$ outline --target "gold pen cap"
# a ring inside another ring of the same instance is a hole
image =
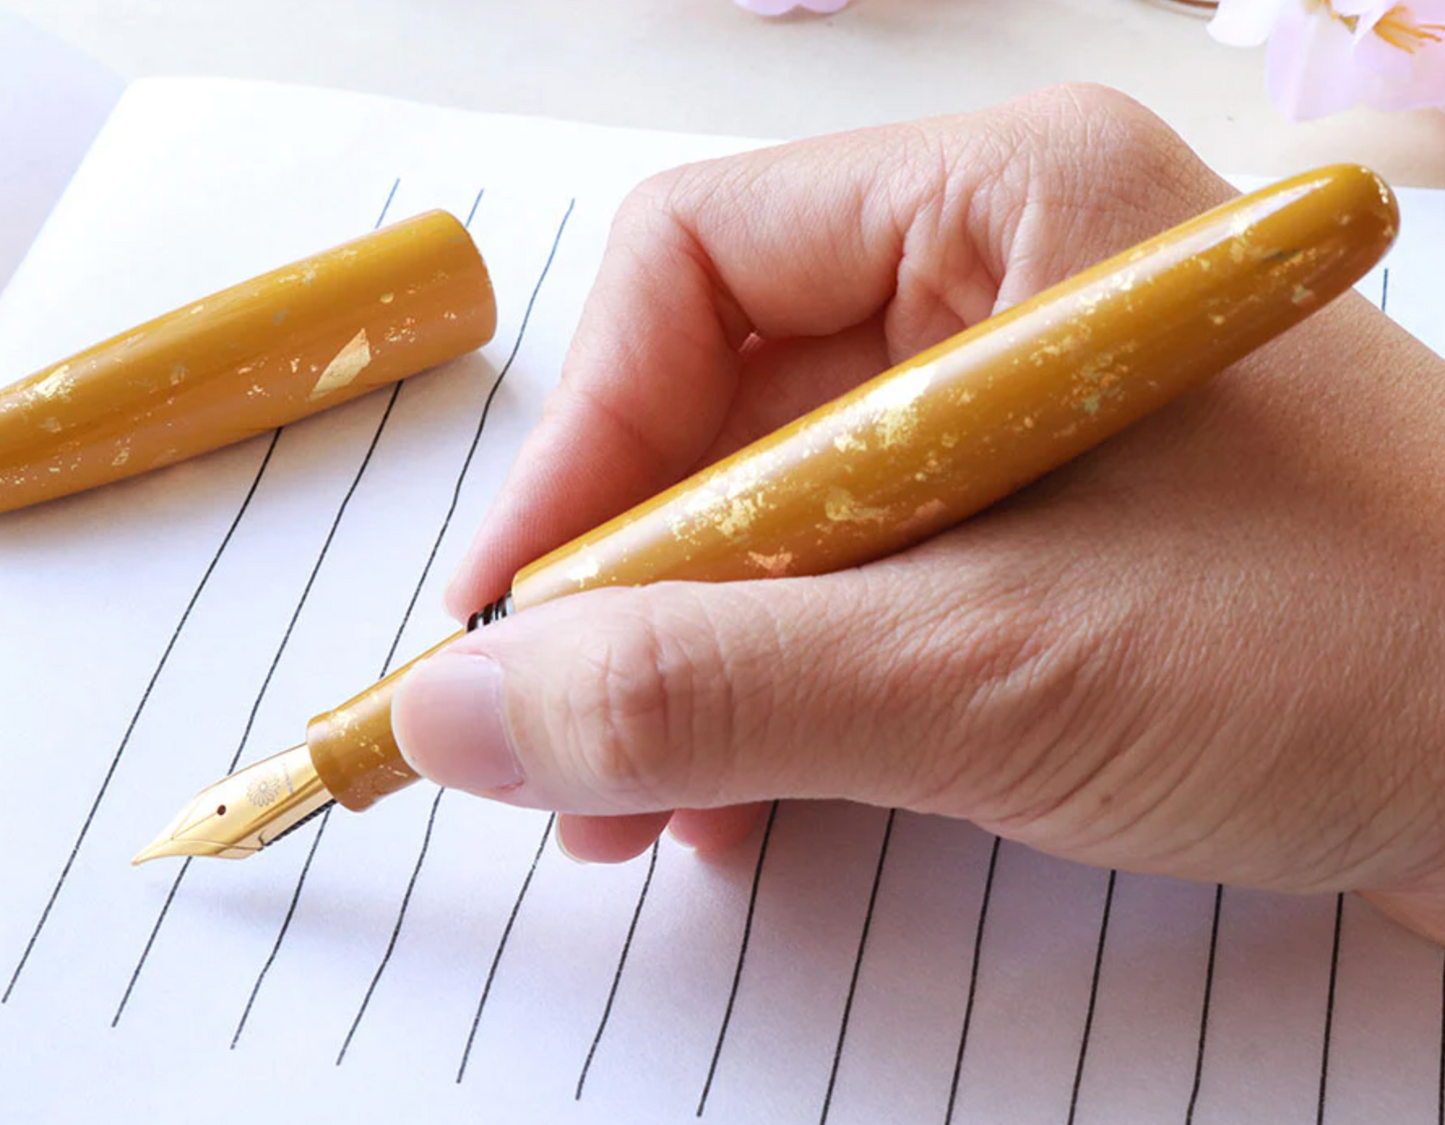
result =
[[[431,211],[194,302],[47,368],[0,391],[0,512],[17,509],[162,467],[278,427],[471,351],[490,339],[496,327],[495,300],[486,266],[462,223],[447,213]]]

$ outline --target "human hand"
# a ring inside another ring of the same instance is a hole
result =
[[[1445,550],[1445,364],[1352,293],[1211,383],[985,514],[908,552],[855,570],[819,577],[592,591],[549,603],[470,635],[410,675],[394,702],[394,728],[412,765],[438,782],[522,805],[558,809],[560,842],[578,858],[615,861],[641,852],[666,826],[697,847],[718,847],[746,832],[766,798],[842,798],[956,816],[1058,855],[1096,864],[1293,891],[1359,889],[1418,929],[1445,940],[1445,836],[1442,774],[1445,585],[1435,573]],[[448,594],[459,617],[499,595],[521,565],[896,362],[1228,197],[1229,191],[1163,124],[1120,94],[1071,87],[978,114],[821,139],[685,168],[650,181],[623,208],[557,389]]]

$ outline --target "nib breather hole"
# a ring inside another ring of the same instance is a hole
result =
[[[224,816],[228,808],[223,804],[217,807],[216,814],[218,816]]]

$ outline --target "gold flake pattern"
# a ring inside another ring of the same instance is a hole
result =
[[[371,362],[372,355],[366,332],[363,328],[341,349],[324,370],[311,391],[309,398],[313,400],[336,392],[349,386]]]

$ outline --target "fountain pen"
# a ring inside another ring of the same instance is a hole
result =
[[[1396,237],[1399,209],[1381,178],[1360,166],[1338,165],[1304,173],[1211,210],[949,338],[523,568],[503,597],[471,617],[470,630],[547,601],[591,589],[677,580],[714,582],[820,574],[866,563],[919,542],[957,523],[1084,452],[1240,359],[1344,293],[1379,261]],[[134,863],[168,855],[249,857],[336,802],[357,812],[419,779],[399,752],[389,721],[393,693],[411,668],[454,637],[308,724],[303,743],[233,774],[199,793]]]

